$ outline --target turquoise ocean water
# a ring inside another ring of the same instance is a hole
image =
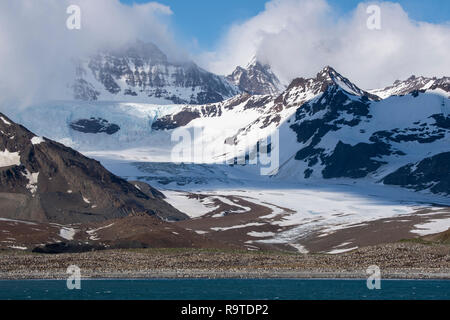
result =
[[[68,290],[65,281],[57,280],[8,280],[0,281],[0,300],[18,299],[33,300],[71,300],[90,299],[113,300],[117,299],[150,300],[266,300],[340,300],[344,299],[357,300],[403,300],[407,299],[430,300],[441,299],[450,300],[450,280],[381,280],[381,290],[368,290],[365,280],[330,280],[266,279],[174,279],[126,280],[81,280],[81,290]]]

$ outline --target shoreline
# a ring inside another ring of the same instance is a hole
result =
[[[367,280],[368,274],[361,272],[337,272],[301,271],[297,272],[293,271],[259,272],[248,272],[244,271],[230,272],[223,272],[207,270],[184,270],[182,271],[166,271],[135,273],[128,272],[120,273],[94,273],[82,274],[81,281],[96,280],[121,280],[125,281],[140,280],[202,280],[233,279],[241,279],[264,280],[270,279],[303,280]],[[421,272],[404,270],[402,271],[397,271],[381,273],[381,280],[446,280],[450,281],[450,270],[447,272]],[[0,273],[0,281],[25,281],[29,280],[44,281],[65,281],[70,275],[61,272],[50,275],[47,273],[29,273],[26,275],[20,275],[12,273],[5,274]]]
[[[336,255],[324,254],[299,254],[279,252],[181,248],[177,249],[130,249],[95,251],[80,253],[48,254],[9,251],[0,253],[0,279],[6,280],[47,279],[66,279],[70,276],[67,272],[68,267],[74,265],[80,268],[81,277],[85,279],[286,279],[367,279],[370,275],[365,271],[371,266],[377,266],[380,270],[382,279],[450,279],[450,246],[443,244],[428,244],[412,242],[401,242],[357,249],[352,251]]]
[[[181,269],[183,270],[150,270],[138,272],[131,271],[119,272],[95,272],[89,271],[81,273],[81,280],[153,280],[198,279],[279,279],[318,280],[322,279],[349,280],[367,280],[368,274],[359,270],[351,271],[331,271],[309,270],[302,271],[284,270],[209,270]],[[446,270],[429,270],[403,269],[401,270],[388,270],[381,273],[381,279],[398,280],[450,280],[450,269]],[[62,272],[30,272],[26,274],[22,273],[12,272],[4,273],[0,272],[0,281],[13,280],[67,280],[69,274]]]

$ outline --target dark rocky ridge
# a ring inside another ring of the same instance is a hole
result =
[[[305,104],[314,96],[327,92],[328,88],[342,88],[341,85],[347,86],[347,90],[352,91],[350,94],[360,96],[365,101],[373,100],[374,101],[380,100],[380,98],[365,91],[360,89],[346,78],[341,75],[332,68],[328,66],[319,72],[315,78],[306,79],[304,78],[297,78],[293,80],[285,91],[284,91],[274,99],[274,105],[268,110],[258,119],[247,127],[242,129],[243,132],[250,131],[252,127],[257,126],[261,128],[265,128],[274,123],[279,126],[282,120],[279,114],[284,110],[292,108],[300,108]],[[265,104],[270,101],[265,100]]]
[[[309,178],[313,172],[313,168],[319,161],[325,165],[322,174],[324,178],[336,178],[343,177],[360,178],[378,169],[383,163],[372,158],[390,154],[393,152],[388,144],[378,141],[371,144],[362,143],[352,146],[339,141],[331,155],[327,153],[325,149],[317,147],[323,137],[331,131],[337,131],[346,126],[353,127],[357,126],[361,121],[370,119],[368,98],[364,96],[358,101],[350,100],[340,87],[328,85],[321,98],[314,102],[306,103],[296,111],[295,123],[290,126],[297,134],[297,142],[304,143],[310,141],[308,145],[297,152],[295,159],[308,163],[309,169],[304,171],[305,178]],[[322,117],[309,119],[317,113],[325,111]],[[344,112],[348,117],[343,117]]]
[[[298,94],[302,92],[309,92],[315,95],[326,91],[329,86],[338,86],[350,94],[368,98],[368,99],[376,101],[381,100],[378,96],[361,89],[354,84],[348,79],[339,74],[336,70],[329,66],[327,66],[319,72],[316,77],[307,79],[300,77],[293,80],[288,87],[286,91],[277,98],[276,102],[278,103],[287,102],[288,98],[292,98],[291,94],[293,93]]]
[[[264,65],[256,60],[252,62],[245,68],[239,66],[234,70],[232,74],[227,76],[227,80],[236,85],[243,92],[253,95],[272,95],[277,94],[284,89],[276,75],[271,71],[271,67],[268,65]]]
[[[400,168],[383,179],[383,182],[388,185],[396,185],[412,189],[419,191],[427,189],[434,193],[440,193],[450,195],[450,152],[444,152],[425,159],[415,164],[409,164]]]
[[[81,78],[77,78],[74,83],[72,87],[75,100],[94,101],[98,100],[99,96],[100,96],[100,92],[96,90],[94,86],[85,80]]]
[[[397,80],[390,86],[381,89],[371,90],[372,94],[380,95],[383,99],[391,95],[404,96],[402,95],[412,94],[416,95],[420,92],[424,93],[428,90],[433,90],[440,89],[450,94],[450,77],[445,77],[439,78],[435,77],[431,78],[422,76],[418,77],[413,75],[404,81]]]
[[[210,104],[202,106],[185,106],[182,111],[159,118],[156,119],[152,124],[152,130],[172,130],[187,125],[194,120],[203,117],[220,117],[224,110],[229,110],[245,102],[244,110],[255,108],[255,109],[263,107],[265,103],[269,102],[272,98],[269,96],[252,96],[246,93],[244,93],[226,101],[214,104]]]
[[[161,98],[177,104],[202,104],[218,102],[236,95],[239,91],[235,86],[230,84],[226,79],[202,69],[192,62],[177,63],[169,61],[166,55],[154,44],[137,41],[135,44],[116,50],[102,51],[90,58],[88,62],[80,62],[77,67],[77,78],[73,86],[75,99],[89,101],[102,99],[101,90],[120,99],[126,100],[131,97],[154,98]],[[95,83],[90,83],[85,79],[88,72],[95,79]]]
[[[180,220],[188,217],[164,201],[158,192],[145,193],[126,181],[110,173],[97,161],[90,159],[75,151],[63,145],[44,138],[38,138],[25,128],[14,123],[4,115],[0,114],[0,159],[5,156],[6,152],[20,155],[20,164],[14,163],[0,168],[0,204],[1,210],[0,217],[14,219],[44,222],[69,223],[81,223],[125,217],[131,215],[148,215],[155,216],[168,220]]]
[[[110,124],[107,120],[100,118],[95,118],[91,117],[90,119],[81,119],[71,122],[70,125],[71,129],[84,133],[105,133],[111,135],[119,131],[120,127],[116,124]]]
[[[374,132],[366,142],[348,144],[340,139],[333,149],[327,150],[319,146],[324,136],[331,132],[336,132],[344,128],[348,129],[356,127],[365,122],[370,123],[373,116],[370,113],[371,104],[377,104],[378,98],[358,88],[331,68],[327,67],[313,79],[307,79],[299,78],[294,80],[286,91],[275,100],[281,107],[287,107],[293,101],[297,101],[300,94],[309,90],[315,94],[319,94],[315,100],[308,101],[297,107],[294,123],[289,126],[297,133],[297,140],[305,146],[295,154],[295,159],[307,163],[307,168],[304,172],[304,178],[308,180],[315,171],[320,170],[320,176],[326,179],[335,178],[363,178],[376,171],[388,162],[381,160],[385,155],[400,158],[407,155],[401,150],[397,149],[404,143],[416,142],[424,145],[445,139],[448,135],[450,126],[449,118],[443,108],[442,114],[435,114],[426,119],[412,123],[406,127],[393,128],[392,130],[382,130]],[[414,189],[418,191],[428,189],[434,193],[450,194],[450,188],[447,175],[450,172],[444,152],[438,156],[422,160],[419,164],[402,167],[384,179],[384,183],[398,185]],[[358,135],[360,129],[355,129],[354,135]],[[359,99],[351,98],[356,93]],[[339,78],[339,82],[334,81]]]
[[[187,107],[182,111],[178,113],[172,115],[168,115],[161,118],[156,119],[154,123],[152,123],[152,130],[170,130],[187,125],[193,120],[199,118],[200,114],[198,110],[192,109]]]

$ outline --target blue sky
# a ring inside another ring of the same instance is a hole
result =
[[[208,50],[213,48],[221,37],[233,23],[243,21],[256,15],[263,10],[267,0],[158,0],[157,2],[170,6],[174,14],[172,18],[172,22],[175,33],[180,40],[191,46],[190,50]],[[440,23],[450,21],[450,0],[399,0],[391,2],[399,2],[412,19],[419,21],[424,21],[434,23]],[[340,14],[345,14],[354,9],[361,0],[328,0],[328,2]],[[151,2],[148,0],[122,0],[120,1],[127,4]],[[198,47],[194,44],[198,41]]]

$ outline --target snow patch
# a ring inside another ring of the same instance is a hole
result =
[[[27,247],[19,246],[7,246],[10,248],[20,250],[25,250],[29,249]]]
[[[444,219],[438,219],[427,222],[422,224],[418,224],[414,226],[417,229],[410,231],[413,233],[418,234],[422,236],[439,233],[447,231],[450,227],[450,218],[446,218]]]
[[[0,218],[0,221],[8,222],[21,223],[27,224],[30,225],[37,225],[36,223],[25,221],[10,219],[4,218]]]
[[[293,247],[300,253],[305,254],[309,253],[309,252],[303,245],[299,244],[290,243],[289,245]]]
[[[0,151],[0,167],[19,166],[21,165],[19,152],[10,152],[7,150],[3,151]]]
[[[72,228],[64,227],[60,229],[59,236],[67,240],[73,240],[76,233],[76,230]]]
[[[22,172],[22,175],[26,177],[28,180],[29,181],[26,187],[32,194],[34,196],[35,192],[36,193],[38,186],[37,187],[38,181],[39,172],[35,173],[33,173],[29,172],[26,168],[25,173]]]
[[[328,252],[328,254],[339,254],[351,251],[358,249],[357,245],[356,247],[349,248],[343,249],[335,249]]]
[[[43,137],[38,137],[36,136],[31,139],[31,143],[34,145],[37,145],[46,141],[44,139]]]
[[[100,227],[96,229],[91,229],[85,232],[88,234],[89,234],[89,239],[94,241],[99,240],[97,233],[98,231],[112,227],[115,224],[113,223],[110,224],[102,227]]]
[[[206,234],[210,232],[206,231],[197,230],[195,231],[194,232],[200,235]]]
[[[225,231],[229,230],[245,228],[249,227],[260,226],[265,225],[262,223],[248,223],[248,224],[232,226],[230,227],[217,227],[211,228],[211,230],[216,231]]]
[[[0,118],[6,125],[10,126],[12,124],[4,118],[5,117],[0,116]]]
[[[189,217],[194,218],[200,217],[216,209],[215,207],[212,207],[212,203],[208,201],[204,201],[207,199],[191,198],[189,193],[170,191],[165,191],[163,192],[166,197],[165,201],[172,205],[174,207],[180,210],[188,215]]]
[[[255,237],[263,238],[266,237],[270,237],[275,236],[275,233],[271,232],[259,232],[253,231],[246,234],[250,235],[248,236]]]

